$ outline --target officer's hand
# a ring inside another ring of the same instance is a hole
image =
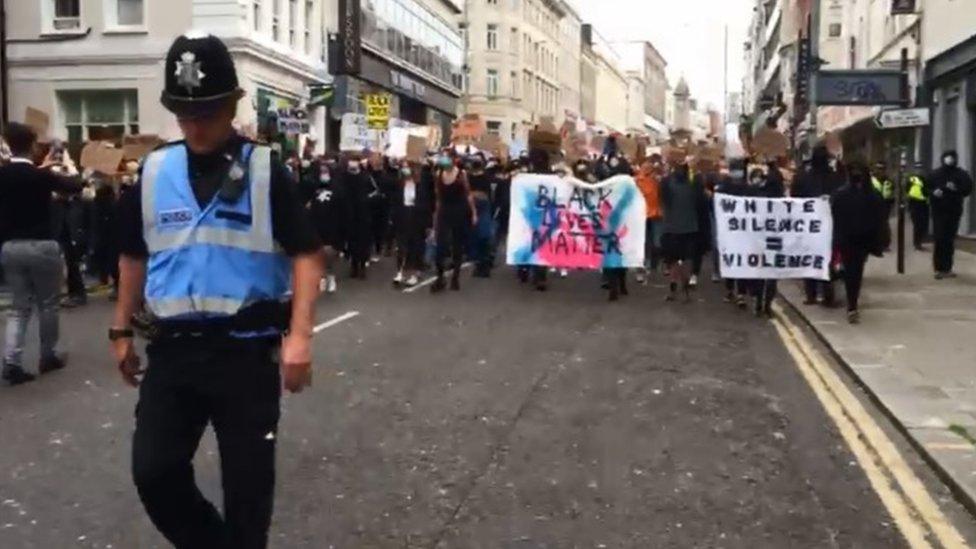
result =
[[[933,191],[933,195],[937,198],[942,198],[942,197],[944,193],[942,189],[936,189]]]
[[[473,227],[477,227],[479,220],[479,218],[477,214],[474,214],[472,217],[472,225]]]
[[[954,192],[957,191],[957,187],[955,183],[951,181],[949,181],[946,186],[948,189]]]
[[[141,365],[141,360],[135,351],[133,339],[119,339],[112,342],[113,354],[124,382],[132,387],[138,387],[140,383],[139,377],[146,371]]]
[[[310,386],[312,382],[311,355],[311,342],[310,337],[293,334],[289,334],[282,342],[281,359],[282,378],[285,389],[293,393],[301,392],[306,386]]]

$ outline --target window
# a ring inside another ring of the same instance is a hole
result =
[[[80,0],[48,0],[53,2],[52,25],[53,30],[58,31],[68,31],[80,29],[81,25],[80,14]]]
[[[486,2],[488,5],[497,6],[498,4],[498,0],[486,0]]]
[[[510,42],[509,46],[513,54],[518,54],[519,49],[518,34],[518,29],[513,27],[511,30],[511,35]]]
[[[272,39],[277,42],[280,38],[280,22],[281,4],[281,0],[273,0],[272,9]]]
[[[304,31],[305,55],[312,55],[312,29],[313,19],[314,3],[310,0],[306,0],[305,5]]]
[[[262,22],[261,13],[261,0],[252,0],[252,6],[253,28],[255,32],[259,32],[262,30],[261,27]]]
[[[289,0],[289,12],[288,16],[289,24],[289,44],[293,49],[296,45],[296,37],[297,19],[298,9],[297,0]]]
[[[116,0],[115,23],[119,26],[140,26],[144,24],[144,0]]]
[[[487,80],[486,85],[487,95],[490,97],[494,97],[498,95],[499,85],[499,78],[498,71],[494,69],[487,69]]]
[[[515,71],[510,72],[511,84],[511,94],[513,99],[518,99],[519,95],[518,82],[519,82],[518,75]]]
[[[487,121],[486,125],[487,133],[491,135],[500,136],[501,130],[501,121]]]
[[[108,140],[120,144],[124,135],[139,134],[137,90],[66,90],[57,92],[59,107],[63,115],[68,136],[69,150],[73,156],[77,157],[84,143],[90,140]]]
[[[828,33],[830,38],[836,38],[841,36],[842,32],[842,23],[831,23],[828,28]]]
[[[493,51],[498,49],[498,26],[495,24],[487,24],[487,49]]]

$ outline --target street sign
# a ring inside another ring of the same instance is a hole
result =
[[[915,108],[913,109],[904,109],[881,111],[875,120],[877,125],[880,129],[892,129],[930,126],[930,110],[927,108]]]
[[[905,82],[907,75],[901,71],[883,70],[826,70],[817,72],[816,85],[816,103],[821,106],[830,105],[853,106],[902,106],[908,103]]]
[[[915,14],[916,10],[916,0],[892,0],[891,15],[898,15]]]

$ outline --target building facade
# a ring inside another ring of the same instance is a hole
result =
[[[669,137],[666,121],[666,109],[668,86],[666,71],[667,63],[650,41],[614,42],[615,49],[620,52],[625,70],[629,78],[633,78],[640,82],[640,86],[631,88],[629,114],[634,130],[651,137],[656,141],[661,141]]]
[[[560,113],[567,120],[576,120],[582,117],[581,78],[582,21],[579,16],[569,3],[564,3],[566,14],[560,22],[560,55],[558,59],[560,90],[559,101]]]
[[[46,112],[50,118],[49,137],[65,140],[75,159],[83,143],[89,140],[119,140],[130,134],[157,134],[169,140],[180,135],[175,119],[158,101],[164,84],[164,60],[169,46],[176,37],[194,28],[210,32],[224,39],[233,55],[246,98],[240,103],[236,123],[246,134],[256,133],[261,110],[290,107],[303,108],[309,96],[309,86],[328,83],[322,37],[322,0],[255,1],[221,0],[171,0],[164,2],[145,0],[40,0],[36,2],[7,2],[9,74],[9,109],[13,120],[20,120],[28,106]],[[324,108],[306,113],[311,121],[310,135],[321,138],[324,133]]]
[[[466,34],[466,86],[461,108],[462,113],[478,113],[486,122],[489,131],[510,142],[525,142],[529,131],[544,117],[550,117],[558,123],[563,119],[567,102],[563,97],[564,84],[574,95],[579,88],[566,65],[575,61],[563,57],[565,27],[562,22],[570,13],[568,6],[561,0],[472,0],[466,2],[459,23]]]
[[[366,96],[384,95],[389,101],[390,127],[426,126],[435,128],[442,141],[449,137],[452,122],[456,117],[463,84],[464,44],[458,21],[462,9],[452,0],[326,0],[329,5],[325,25],[330,37],[332,56],[329,69],[336,75],[334,100],[329,110],[329,148],[352,150],[344,143],[348,135],[366,135]],[[383,148],[385,130],[380,130],[375,139],[357,144],[363,148]]]

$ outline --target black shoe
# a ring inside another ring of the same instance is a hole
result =
[[[9,386],[14,386],[30,382],[35,380],[36,376],[25,371],[20,366],[12,365],[4,365],[2,376],[0,376]]]
[[[446,284],[443,278],[439,278],[431,285],[431,294],[439,293],[445,290]]]
[[[529,279],[529,274],[527,270],[519,269],[517,272],[518,280],[522,283],[527,283]]]
[[[457,277],[453,277],[451,280],[450,285],[450,290],[455,291],[459,291],[460,289],[459,279]]]
[[[629,292],[625,283],[620,284],[620,294],[624,296],[628,296]]]
[[[620,293],[619,292],[617,287],[615,286],[611,286],[609,292],[609,301],[612,302],[618,301]]]
[[[39,366],[39,373],[42,375],[65,368],[66,362],[61,357],[55,356],[41,359]]]
[[[547,283],[545,282],[537,282],[535,285],[535,289],[540,292],[544,292],[547,291]]]

